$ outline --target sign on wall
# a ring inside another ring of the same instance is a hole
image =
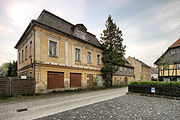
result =
[[[27,76],[21,76],[21,79],[27,79]]]
[[[155,87],[151,87],[151,93],[155,93]]]

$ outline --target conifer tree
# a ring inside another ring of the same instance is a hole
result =
[[[123,40],[122,37],[122,33],[118,26],[117,28],[117,26],[116,23],[113,23],[113,20],[109,14],[108,20],[107,18],[106,25],[105,23],[106,28],[101,35],[101,41],[103,49],[103,55],[102,60],[104,64],[104,68],[103,66],[101,70],[102,71],[103,79],[105,80],[105,84],[106,86],[110,86],[112,85],[112,81],[113,73],[114,73],[118,70],[118,66],[126,64],[125,63],[125,61],[123,59],[124,53],[125,55],[125,48],[127,47],[122,44]]]

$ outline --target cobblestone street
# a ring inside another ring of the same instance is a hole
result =
[[[67,111],[52,115],[37,119],[40,120],[78,120],[82,119],[91,120],[100,120],[98,119],[105,120],[110,120],[108,119],[117,120],[180,120],[180,101],[176,100],[167,99],[163,98],[159,98],[142,96],[128,95],[124,95],[126,96],[123,96],[97,103]]]

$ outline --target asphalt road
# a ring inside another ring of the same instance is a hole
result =
[[[148,97],[144,96],[129,95],[125,95],[120,97],[119,97],[89,105],[82,107],[77,108],[63,112],[48,116],[37,119],[38,120],[180,120],[180,102],[179,100],[175,100],[163,98]]]
[[[50,115],[65,111],[80,107],[103,101],[121,96],[126,94],[127,90],[127,88],[119,88],[117,89],[113,89],[97,91],[94,91],[82,93],[78,93],[71,95],[63,96],[54,98],[37,100],[31,100],[33,101],[19,103],[0,105],[0,120],[29,120],[39,118]],[[22,112],[17,112],[17,110],[22,110]],[[28,111],[23,111],[23,110],[27,110]]]

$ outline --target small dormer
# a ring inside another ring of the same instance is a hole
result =
[[[72,28],[73,30],[73,35],[81,39],[82,39],[86,40],[86,36],[87,28],[82,24],[77,24]]]
[[[86,32],[87,30],[87,28],[82,24],[76,24],[75,26],[75,30],[77,28],[79,30],[83,32]]]

